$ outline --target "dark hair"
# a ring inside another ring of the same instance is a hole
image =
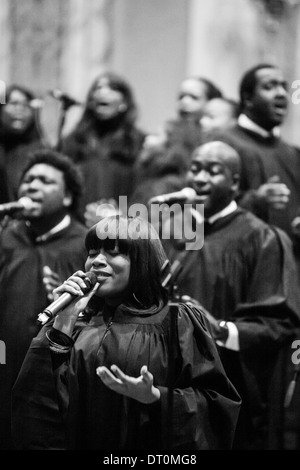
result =
[[[132,88],[128,82],[124,78],[117,74],[113,72],[105,72],[95,78],[89,90],[87,95],[86,106],[86,113],[89,114],[89,104],[91,100],[91,97],[94,91],[97,87],[100,79],[106,78],[110,87],[115,90],[120,92],[123,96],[126,104],[126,109],[123,113],[122,111],[123,121],[130,125],[135,122],[137,115],[137,108],[134,97]]]
[[[221,90],[211,81],[206,78],[199,76],[189,76],[191,77],[187,77],[184,81],[188,79],[192,79],[204,84],[205,86],[206,97],[208,101],[209,100],[213,98],[219,98],[223,96],[223,94]]]
[[[32,108],[32,121],[29,126],[25,133],[24,137],[26,141],[30,142],[38,140],[43,141],[44,137],[40,122],[38,109]],[[6,88],[6,102],[0,106],[0,117],[1,117],[3,110],[5,106],[9,101],[11,95],[14,91],[18,91],[24,95],[29,103],[33,101],[36,97],[34,93],[26,87],[21,85],[13,84]],[[1,134],[6,133],[8,131],[3,129],[2,122],[0,125],[1,130]]]
[[[112,250],[116,245],[120,252],[129,256],[131,263],[129,282],[126,297],[124,303],[131,309],[139,311],[147,309],[162,302],[167,303],[167,290],[161,286],[162,268],[167,262],[167,258],[158,235],[153,226],[144,219],[137,217],[129,217],[116,215],[105,217],[92,227],[88,231],[85,242],[87,251],[91,249],[99,249]]]
[[[267,68],[276,69],[277,67],[271,64],[265,63],[261,63],[249,69],[243,76],[241,80],[239,89],[240,101],[240,112],[242,112],[244,108],[245,100],[251,98],[253,94],[256,84],[257,80],[256,76],[256,72],[261,69]]]
[[[13,84],[6,88],[6,101],[8,101],[12,92],[16,90],[19,91],[25,95],[28,101],[30,101],[36,98],[35,94],[30,90],[26,87],[22,85]]]
[[[51,149],[41,149],[33,151],[29,155],[29,159],[21,175],[20,182],[21,182],[26,173],[36,164],[44,163],[60,170],[63,174],[66,187],[72,196],[72,202],[70,209],[75,215],[79,209],[79,204],[82,193],[83,184],[82,176],[79,169],[74,164],[71,159],[67,156]]]
[[[137,115],[137,108],[132,89],[128,82],[122,77],[112,72],[106,72],[96,77],[88,92],[84,111],[78,123],[75,128],[65,140],[66,145],[68,149],[69,136],[75,139],[76,157],[78,161],[86,158],[85,153],[86,147],[89,147],[89,142],[91,133],[100,136],[104,134],[110,138],[110,155],[114,159],[132,163],[140,150],[145,134],[135,127]],[[102,122],[96,118],[91,108],[91,97],[98,83],[101,78],[107,78],[109,85],[114,89],[119,91],[123,94],[126,107],[119,115],[106,122]]]
[[[202,81],[206,87],[206,95],[208,100],[215,98],[222,97],[223,95],[223,93],[221,91],[214,83],[207,79],[200,76],[199,81]]]
[[[141,153],[141,158],[137,160],[136,169],[138,176],[141,180],[166,176],[170,174],[181,175],[185,175],[189,166],[190,154],[191,153],[184,145],[184,143],[178,142],[176,140],[164,143],[159,146],[150,146],[143,149]],[[194,148],[198,145],[194,145]]]

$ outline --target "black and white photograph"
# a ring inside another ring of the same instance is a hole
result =
[[[200,451],[225,451],[229,458],[243,451],[278,451],[285,457],[300,447],[300,0],[0,0],[0,455],[14,455],[20,462],[37,449],[56,463],[76,461],[77,451],[84,451],[86,461],[100,466],[200,465]]]

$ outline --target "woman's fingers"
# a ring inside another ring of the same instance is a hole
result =
[[[111,366],[111,368],[112,372],[116,375],[115,376],[122,380],[126,379],[127,376],[126,376],[115,364]]]
[[[118,384],[122,384],[122,381],[115,376],[109,369],[104,366],[100,366],[96,368],[96,373],[101,379],[105,384],[105,385],[109,386]]]
[[[74,295],[84,295],[82,289],[85,289],[87,286],[85,282],[84,281],[85,276],[86,278],[86,274],[82,271],[78,271],[75,273],[66,280],[63,283],[63,284],[53,290],[53,293],[61,295],[62,293],[67,292]]]
[[[148,370],[148,368],[145,364],[143,367],[142,365],[141,371],[140,371],[144,381],[147,383],[152,383],[153,381],[153,376]]]

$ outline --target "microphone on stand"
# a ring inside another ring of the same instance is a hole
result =
[[[31,100],[29,104],[32,109],[37,110],[41,109],[44,105],[45,104],[43,100],[44,99],[37,98],[35,98]]]
[[[160,204],[165,203],[169,204],[176,203],[192,203],[196,200],[197,196],[197,195],[196,191],[192,188],[190,187],[186,187],[179,191],[171,193],[155,196],[151,198],[148,202],[149,206],[151,204],[158,203]]]
[[[83,104],[82,103],[73,98],[68,95],[64,93],[59,89],[54,89],[49,91],[49,95],[55,99],[59,101],[67,108],[76,105],[76,106],[80,106]]]
[[[54,301],[45,309],[38,316],[37,323],[43,325],[53,318],[57,315],[59,311],[65,308],[74,300],[78,297],[79,298],[80,296],[73,295],[65,291],[59,298]],[[96,275],[92,272],[87,272],[85,278],[83,279],[87,286],[81,289],[84,294],[88,293],[98,283]]]
[[[297,364],[294,369],[293,377],[290,383],[286,392],[284,403],[284,408],[288,408],[290,405],[292,401],[294,394],[296,386],[300,371],[300,365],[298,364]]]
[[[6,203],[0,205],[0,216],[10,215],[16,212],[17,212],[30,209],[35,206],[35,204],[29,197],[23,196],[25,197],[22,197],[17,201]]]

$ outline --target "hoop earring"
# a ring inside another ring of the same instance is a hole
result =
[[[120,104],[118,110],[119,108],[119,112],[123,112],[127,111],[127,105],[125,103],[121,103],[123,104]]]
[[[136,302],[143,307],[145,306],[138,300],[138,299],[135,294],[134,292],[132,295]]]

